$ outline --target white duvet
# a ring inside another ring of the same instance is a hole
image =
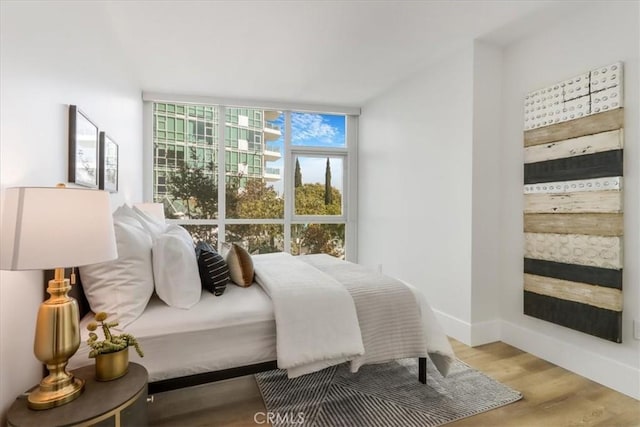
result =
[[[272,299],[277,329],[276,343],[278,368],[287,370],[290,378],[295,377],[354,359],[364,353],[364,349],[354,303],[348,291],[337,281],[290,255],[285,253],[259,255],[253,257],[256,281]]]
[[[288,370],[288,376],[292,378],[350,360],[351,370],[355,373],[363,363],[379,363],[406,357],[430,357],[441,373],[445,376],[454,357],[450,344],[423,295],[416,289],[400,281],[370,272],[363,267],[321,255],[297,257],[282,253],[253,256],[257,282],[272,299],[277,327],[276,342],[279,368]]]

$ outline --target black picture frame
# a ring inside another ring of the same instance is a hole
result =
[[[68,178],[69,182],[79,185],[91,188],[98,188],[99,182],[99,131],[98,126],[91,121],[76,105],[69,105],[69,147]]]
[[[100,132],[99,137],[100,154],[99,161],[100,168],[99,181],[99,189],[111,192],[113,193],[118,191],[118,189],[119,145],[104,132]]]

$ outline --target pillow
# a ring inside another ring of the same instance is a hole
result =
[[[154,282],[152,266],[152,239],[135,218],[114,214],[114,228],[118,254],[118,258],[112,261],[79,267],[84,291],[92,311],[97,312],[104,311],[117,318],[122,329],[141,315],[150,299],[154,289]]]
[[[184,241],[186,245],[188,245],[191,251],[194,252],[195,244],[193,238],[189,232],[183,227],[179,225],[175,224],[169,224],[165,227],[165,231],[162,233],[170,233],[178,237]]]
[[[150,202],[152,203],[137,203],[132,206],[144,212],[156,220],[164,224],[165,222],[165,218],[164,207],[163,203],[156,203]]]
[[[202,287],[216,296],[222,295],[226,289],[226,286],[230,279],[229,269],[223,257],[215,251],[206,249],[200,249],[198,252],[198,264],[201,283]]]
[[[200,240],[201,241],[198,241],[195,247],[196,255],[198,258],[199,256],[201,251],[205,250],[208,251],[213,252],[217,252],[212,245],[204,241]]]
[[[133,207],[132,210],[145,229],[154,237],[166,231],[169,226],[164,222],[137,207]]]
[[[252,259],[250,255],[246,250],[234,243],[234,244],[223,243],[223,248],[227,249],[224,257],[229,269],[231,281],[242,287],[250,286],[253,282],[254,275],[254,271]]]
[[[145,230],[154,238],[163,233],[167,228],[167,224],[135,207],[132,208],[125,204],[115,210],[114,217],[127,217],[135,219],[143,228]]]
[[[170,224],[165,231],[154,239],[152,251],[153,255],[153,271],[155,279],[155,290],[159,297],[168,305],[172,307],[187,309],[199,302],[201,295],[201,286],[198,265],[195,254],[193,241],[187,230],[175,224]]]

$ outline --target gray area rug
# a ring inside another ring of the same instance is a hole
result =
[[[274,426],[320,427],[419,426],[438,426],[487,411],[520,400],[522,394],[494,380],[458,360],[453,364],[447,377],[443,378],[429,360],[427,386],[418,382],[418,372],[417,359],[405,359],[389,363],[363,366],[357,374],[351,374],[347,363],[293,379],[288,379],[285,370],[277,370],[256,374],[256,379],[264,400],[271,421]]]

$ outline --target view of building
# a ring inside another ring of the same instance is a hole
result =
[[[217,181],[219,112],[217,106],[175,104],[169,103],[154,103],[154,201],[164,203],[168,210],[175,213],[184,212],[181,200],[173,200],[167,187],[170,173],[184,166],[202,168],[205,174]],[[282,158],[281,147],[273,143],[282,136],[280,128],[272,122],[280,118],[281,112],[242,108],[225,108],[225,174],[228,178],[237,177],[242,188],[250,178],[261,178],[270,183],[281,179],[281,170],[271,164]]]

